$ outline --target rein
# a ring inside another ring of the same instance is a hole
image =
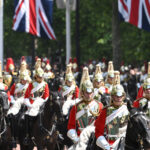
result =
[[[2,135],[6,132],[7,128],[5,117],[2,117],[0,123],[1,126],[3,121],[4,125],[4,129],[3,129],[1,133],[0,131],[0,139]],[[0,130],[1,132],[1,128]]]

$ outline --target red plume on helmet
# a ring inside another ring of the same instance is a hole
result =
[[[50,64],[50,60],[48,58],[46,61],[46,64]]]
[[[73,64],[72,57],[70,57],[69,62],[69,64],[72,64],[72,62]]]
[[[21,62],[26,61],[26,60],[25,56],[22,56],[21,58]]]
[[[77,59],[76,56],[73,60],[72,69],[76,71],[78,71],[78,68]]]
[[[8,72],[10,71],[10,67],[14,67],[15,69],[14,64],[14,62],[12,58],[7,58],[6,69],[7,73]]]

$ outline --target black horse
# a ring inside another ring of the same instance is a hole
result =
[[[30,137],[30,141],[28,145],[24,145],[25,130],[24,121],[23,119],[22,122],[20,126],[19,127],[19,141],[21,148],[21,150],[33,150],[33,147],[36,146],[38,150],[48,149],[53,150],[55,150],[58,145],[59,147],[59,140],[62,138],[60,134],[56,128],[57,125],[56,125],[61,119],[62,118],[61,113],[61,108],[60,110],[61,104],[60,102],[61,96],[59,92],[51,92],[51,95],[47,102],[41,107],[39,115],[31,120],[29,121],[34,122],[30,131],[31,133]]]
[[[146,112],[148,105],[147,103],[144,107],[136,108],[132,107],[132,105],[131,101],[128,101],[127,104],[128,109],[130,113],[127,128],[126,133],[126,137],[124,138],[120,138],[120,143],[119,141],[118,148],[115,150],[149,150],[150,148],[150,119],[147,117],[145,112]],[[88,146],[86,150],[103,150],[96,145],[96,141],[95,134],[93,133],[90,138],[89,141]]]
[[[137,108],[132,107],[132,106],[130,102],[128,102],[128,109],[130,113],[130,115],[127,128],[125,142],[125,150],[135,150],[150,149],[150,119],[147,117],[145,112],[147,111],[148,103],[143,107]]]
[[[9,149],[10,133],[8,129],[6,117],[7,112],[9,108],[8,101],[7,91],[0,90],[0,150],[5,150]]]

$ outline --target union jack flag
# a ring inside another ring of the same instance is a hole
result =
[[[122,18],[125,22],[128,22],[132,24],[141,29],[144,29],[150,31],[150,0],[118,0],[118,9],[120,14]]]
[[[15,13],[13,19],[13,30],[18,31],[26,32],[39,37],[47,37],[54,40],[56,39],[55,34],[51,26],[52,20],[53,2],[53,0],[15,0]]]

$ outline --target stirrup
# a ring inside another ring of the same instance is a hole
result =
[[[27,135],[24,139],[23,144],[27,146],[29,145],[30,141],[29,135],[28,137]]]

